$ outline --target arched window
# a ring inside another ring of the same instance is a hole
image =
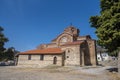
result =
[[[28,60],[31,60],[31,55],[29,53],[28,58]]]
[[[44,55],[42,53],[40,56],[40,60],[44,60]]]
[[[53,64],[57,64],[57,58],[56,55],[53,59]]]
[[[64,43],[68,41],[68,38],[64,36],[65,37],[60,38],[62,39],[59,41]]]
[[[68,53],[70,53],[70,50],[68,50]]]

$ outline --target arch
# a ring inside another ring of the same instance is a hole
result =
[[[53,64],[57,64],[57,58],[56,55],[53,59]]]
[[[58,46],[59,46],[67,42],[72,42],[73,40],[73,36],[72,35],[63,33],[64,34],[60,35],[57,39],[57,42]],[[66,41],[65,39],[66,37]],[[64,39],[64,40],[63,41],[63,39]]]
[[[75,51],[74,50],[70,48],[66,48],[65,50],[67,54],[68,53]]]

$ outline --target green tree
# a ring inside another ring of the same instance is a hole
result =
[[[14,57],[16,52],[14,47],[9,47],[11,48],[8,48],[4,54],[5,54],[5,57],[3,57],[7,60],[14,60]]]
[[[100,3],[100,9],[101,7],[100,15],[91,16],[90,19],[91,27],[92,27],[96,28],[96,32],[95,32],[97,35],[98,39],[97,41],[99,45],[104,47],[108,49],[109,52],[113,52],[114,50],[114,52],[118,50],[118,47],[120,47],[120,0],[101,0]]]
[[[0,60],[4,59],[5,56],[4,51],[5,50],[4,46],[5,42],[9,41],[8,40],[8,37],[7,39],[3,33],[4,29],[0,26]]]

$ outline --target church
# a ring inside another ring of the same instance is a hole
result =
[[[43,67],[51,65],[66,66],[93,66],[97,65],[97,61],[96,48],[96,41],[89,36],[91,35],[81,36],[79,34],[80,30],[71,25],[64,29],[64,31],[55,38],[48,44],[43,44],[39,45],[36,49],[32,50],[30,50],[23,52],[19,53],[18,62],[17,66],[28,66],[26,67],[34,66]]]

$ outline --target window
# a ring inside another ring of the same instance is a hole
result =
[[[31,55],[28,55],[28,60],[31,60]]]
[[[66,57],[69,58],[69,56]]]
[[[68,53],[70,53],[70,50],[68,50]]]
[[[88,44],[91,45],[91,43]]]
[[[62,37],[61,40],[61,42],[67,42],[67,40],[68,42],[67,37]]]
[[[44,60],[44,55],[42,55],[44,54],[40,55],[40,60]]]
[[[57,64],[57,58],[56,55],[53,59],[53,64]]]

